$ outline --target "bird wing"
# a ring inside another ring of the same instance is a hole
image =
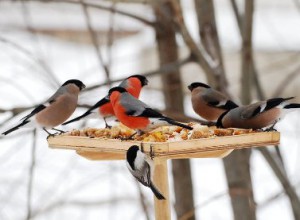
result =
[[[273,108],[278,107],[284,102],[288,100],[292,99],[295,97],[291,97],[287,98],[274,98],[263,101],[257,102],[250,105],[246,106],[245,107],[241,114],[241,117],[244,119],[248,119],[256,116],[257,115],[267,111]]]
[[[67,93],[67,89],[66,88],[62,86],[63,87],[61,87],[48,99],[43,103],[46,107],[47,106],[52,103],[55,102],[58,97],[62,95]]]
[[[39,112],[46,108],[46,106],[42,104],[43,105],[40,105],[38,106],[27,115],[20,120],[22,121],[26,121],[33,116]]]
[[[243,106],[242,109],[240,116],[243,119],[248,119],[252,118],[261,113],[265,109],[266,103],[265,101],[262,101],[258,102],[251,104],[247,106]]]
[[[151,171],[150,166],[146,161],[141,168],[133,170],[130,166],[130,165],[127,164],[127,166],[132,175],[141,183],[146,186],[149,186],[151,182]]]
[[[207,92],[203,93],[202,97],[205,102],[209,105],[216,108],[219,108],[227,110],[233,109],[234,108],[239,106],[233,102],[234,101],[229,100],[226,96],[221,93],[217,91],[213,91],[210,89],[208,89]]]
[[[128,86],[128,82],[127,78],[121,82],[118,86],[119,87],[121,87],[126,89]]]
[[[42,104],[39,105],[34,109],[27,115],[20,120],[26,121],[27,120],[41,111],[46,108],[54,102],[55,102],[58,97],[66,93],[67,91],[65,87],[60,87],[53,95]]]
[[[137,99],[128,93],[123,93],[121,99],[121,104],[126,111],[126,114],[131,116],[140,117],[151,117],[155,118],[162,117],[162,114],[154,110],[147,105],[143,102]]]

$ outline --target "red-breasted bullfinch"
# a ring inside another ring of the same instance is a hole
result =
[[[115,87],[109,90],[109,94],[110,100],[112,104],[116,118],[123,124],[128,127],[136,130],[140,133],[147,132],[152,130],[158,127],[168,125],[174,125],[182,127],[187,129],[192,130],[193,128],[184,124],[177,122],[172,119],[162,115],[162,114],[154,110],[144,103],[131,95],[122,87]]]
[[[65,82],[47,101],[42,104],[38,106],[29,114],[23,118],[21,123],[14,127],[4,132],[3,134],[6,135],[24,126],[29,127],[36,126],[41,127],[50,135],[52,134],[45,129],[47,128],[60,131],[60,130],[53,128],[59,125],[69,118],[75,110],[77,106],[78,97],[79,93],[85,86],[80,80],[72,79]]]
[[[194,110],[198,115],[206,120],[211,121],[217,121],[221,114],[231,109],[238,107],[238,105],[233,102],[234,101],[229,100],[227,96],[218,91],[203,83],[198,82],[194,82],[188,86],[188,88],[191,92],[191,97],[192,105]]]
[[[136,145],[132,145],[128,150],[126,156],[126,163],[127,167],[132,175],[141,183],[145,186],[150,188],[158,200],[165,200],[165,198],[161,193],[155,186],[152,181],[153,169],[153,161],[145,154],[141,151],[140,151],[138,146]]]
[[[81,120],[83,118],[99,118],[99,117],[104,119],[106,127],[111,127],[106,123],[106,118],[109,117],[114,116],[114,111],[109,99],[109,96],[107,95],[90,108],[83,114],[80,116],[66,122],[62,125],[66,125],[73,122]],[[143,87],[148,84],[148,81],[146,77],[141,75],[132,75],[121,82],[119,86],[124,88],[131,94],[135,97],[138,98]]]
[[[292,99],[293,97],[289,98],[274,98],[263,101],[258,102],[248,105],[238,107],[228,111],[222,114],[219,118],[217,122],[217,126],[227,128],[231,127],[236,128],[255,129],[272,128],[269,130],[272,130],[274,126],[277,122],[281,118],[287,113],[293,109],[300,108],[300,104],[294,103],[289,103],[285,101]]]

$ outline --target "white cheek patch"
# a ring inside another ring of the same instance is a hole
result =
[[[136,170],[141,170],[146,162],[145,159],[146,161],[146,155],[140,151],[139,152],[138,150],[137,155],[135,159],[134,165]]]

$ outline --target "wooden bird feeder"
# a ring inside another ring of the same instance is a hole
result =
[[[233,150],[254,147],[266,146],[279,144],[280,136],[279,132],[256,132],[258,133],[253,133],[238,135],[206,138],[173,142],[150,142],[128,141],[94,138],[75,136],[70,136],[62,135],[48,138],[48,143],[51,148],[75,150],[77,154],[91,160],[124,160],[127,149],[131,146],[135,144],[141,147],[143,151],[153,158],[155,167],[154,182],[161,192],[165,196],[166,200],[157,200],[154,196],[155,208],[155,216],[157,220],[171,220],[169,196],[168,176],[167,159],[173,159],[196,158],[221,158],[230,154]]]

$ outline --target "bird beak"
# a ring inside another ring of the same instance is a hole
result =
[[[191,85],[189,85],[188,88],[191,92],[193,89]]]
[[[144,85],[148,85],[149,82],[146,78],[144,81]]]
[[[86,88],[86,86],[87,85],[83,84],[82,83],[81,90]]]

